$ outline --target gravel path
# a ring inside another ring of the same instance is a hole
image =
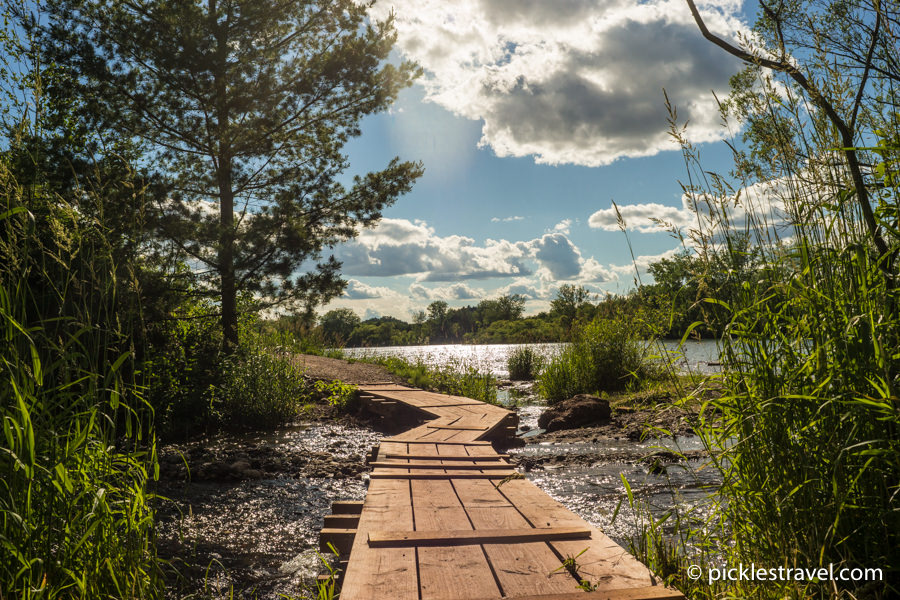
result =
[[[405,384],[402,379],[390,373],[381,366],[360,362],[349,362],[345,360],[312,355],[299,354],[296,358],[300,365],[304,368],[306,375],[315,379],[340,380],[345,383],[360,384],[382,383],[387,382]]]

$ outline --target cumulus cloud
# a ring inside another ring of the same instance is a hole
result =
[[[419,283],[414,283],[409,288],[410,296],[427,300],[463,300],[480,299],[486,296],[486,292],[482,289],[476,289],[471,287],[464,283],[458,283],[442,287],[427,287]]]
[[[349,279],[344,294],[345,297],[352,300],[384,298],[399,295],[388,287],[380,287],[372,286],[354,279]]]
[[[490,221],[494,223],[503,222],[509,222],[525,220],[523,216],[511,216],[507,217],[493,217]]]
[[[546,234],[540,238],[531,242],[531,246],[534,250],[534,257],[545,271],[547,278],[555,280],[569,280],[578,277],[581,272],[581,253],[569,239],[562,233]]]
[[[696,221],[694,213],[689,205],[687,196],[682,197],[682,206],[678,207],[669,206],[656,203],[643,203],[619,206],[619,211],[628,230],[643,233],[659,232],[667,230],[669,225],[677,227],[682,227]],[[615,207],[598,210],[590,216],[588,223],[590,227],[610,231],[619,231],[619,225]]]
[[[424,222],[413,222],[403,219],[382,219],[378,226],[369,230],[363,230],[355,241],[340,247],[336,257],[343,262],[343,273],[354,276],[377,276],[418,275],[422,280],[434,282],[525,275],[532,273],[523,261],[526,250],[525,244],[503,241],[487,240],[483,246],[476,245],[472,238],[457,235],[439,236]]]
[[[622,157],[648,156],[673,147],[668,134],[662,88],[678,108],[680,119],[691,121],[690,135],[695,142],[720,139],[719,114],[710,90],[727,91],[729,78],[740,67],[736,61],[702,38],[683,0],[648,0],[638,3],[621,0],[462,0],[451,3],[441,0],[381,0],[372,10],[377,19],[394,12],[400,50],[425,68],[424,86],[427,99],[461,116],[483,122],[481,144],[492,148],[498,156],[534,156],[537,162],[549,164],[571,163],[598,167]],[[738,18],[740,0],[712,0],[703,4],[706,23],[713,32],[733,40],[735,32],[747,30]]]
[[[781,228],[787,221],[784,199],[808,189],[807,184],[797,179],[790,180],[781,179],[754,183],[727,197],[717,197],[707,194],[698,194],[692,197],[686,194],[682,195],[681,206],[677,207],[655,203],[642,203],[617,206],[628,230],[640,233],[655,233],[688,226],[710,228],[710,223],[726,215],[731,227],[741,229],[747,226],[752,218],[768,227]],[[591,228],[618,232],[619,226],[615,207],[595,211],[589,218],[588,223]]]
[[[570,220],[563,221],[538,238],[522,241],[488,239],[480,244],[465,236],[439,236],[427,223],[398,219],[384,219],[376,228],[362,231],[358,238],[337,248],[335,254],[343,263],[342,273],[355,278],[412,276],[418,284],[452,282],[454,286],[426,289],[441,289],[445,295],[475,292],[471,287],[456,285],[463,281],[499,278],[522,278],[535,275],[541,280],[581,280],[599,282],[608,280],[611,272],[603,267],[593,258],[585,258],[568,236]],[[351,294],[377,293],[354,287]]]

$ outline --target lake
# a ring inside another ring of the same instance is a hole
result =
[[[431,366],[440,366],[450,363],[461,363],[474,366],[495,376],[502,379],[508,378],[507,359],[516,348],[527,346],[534,348],[546,357],[551,357],[559,353],[567,344],[561,343],[548,343],[546,344],[457,344],[410,346],[397,346],[370,348],[346,348],[343,353],[350,357],[375,356],[397,356],[413,362],[419,359]],[[667,355],[671,356],[679,370],[706,373],[718,372],[718,344],[716,340],[687,341],[679,352],[677,341],[664,340],[659,342],[659,346],[650,350],[650,354],[659,357]]]

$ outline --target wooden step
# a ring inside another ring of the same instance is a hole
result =
[[[494,473],[470,473],[466,472],[452,473],[396,473],[374,472],[370,474],[370,479],[406,479],[413,480],[424,479],[428,480],[435,479],[499,479],[520,474],[516,471],[498,471]]]
[[[360,516],[351,514],[324,515],[324,528],[333,529],[355,529],[358,523]]]
[[[358,515],[362,512],[364,501],[336,501],[331,503],[331,512],[335,515],[344,514],[342,515],[353,514]]]
[[[509,458],[509,454],[502,454],[483,456],[462,456],[450,455],[428,454],[413,454],[391,453],[385,453],[385,459],[400,459],[423,460],[465,461],[495,461]]]
[[[552,527],[546,528],[495,529],[475,530],[451,530],[398,532],[390,531],[369,531],[368,536],[369,547],[446,546],[493,544],[514,544],[563,540],[577,540],[590,539],[592,530],[578,527]]]
[[[319,551],[324,553],[330,552],[329,543],[338,551],[339,556],[349,556],[356,533],[356,529],[340,528],[323,528],[320,532],[319,547]]]
[[[413,463],[385,462],[375,462],[370,465],[376,468],[396,468],[419,469],[438,469],[461,470],[476,470],[483,469],[487,470],[502,469],[509,470],[511,466],[507,463],[497,463],[499,462],[476,464],[461,464],[457,461],[451,464],[417,462]]]
[[[643,587],[615,589],[590,592],[579,592],[522,596],[516,596],[515,600],[684,600],[685,596],[676,590],[672,590],[663,586],[647,586]],[[480,598],[479,600],[495,600],[491,598]]]

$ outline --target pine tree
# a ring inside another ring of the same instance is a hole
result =
[[[45,5],[51,17],[43,30],[48,56],[75,62],[82,73],[83,96],[95,119],[144,148],[144,160],[172,183],[172,192],[160,210],[160,229],[201,281],[199,287],[218,297],[226,351],[237,347],[238,296],[251,293],[258,304],[309,308],[340,293],[344,285],[334,256],[323,259],[323,250],[354,236],[360,226],[370,226],[423,173],[421,164],[391,160],[384,170],[355,177],[349,186],[340,180],[349,163],[341,148],[359,132],[361,118],[386,109],[420,71],[406,60],[397,65],[385,62],[396,39],[391,20],[375,24],[367,19],[367,7],[350,0],[228,0],[185,1],[57,0]]]

